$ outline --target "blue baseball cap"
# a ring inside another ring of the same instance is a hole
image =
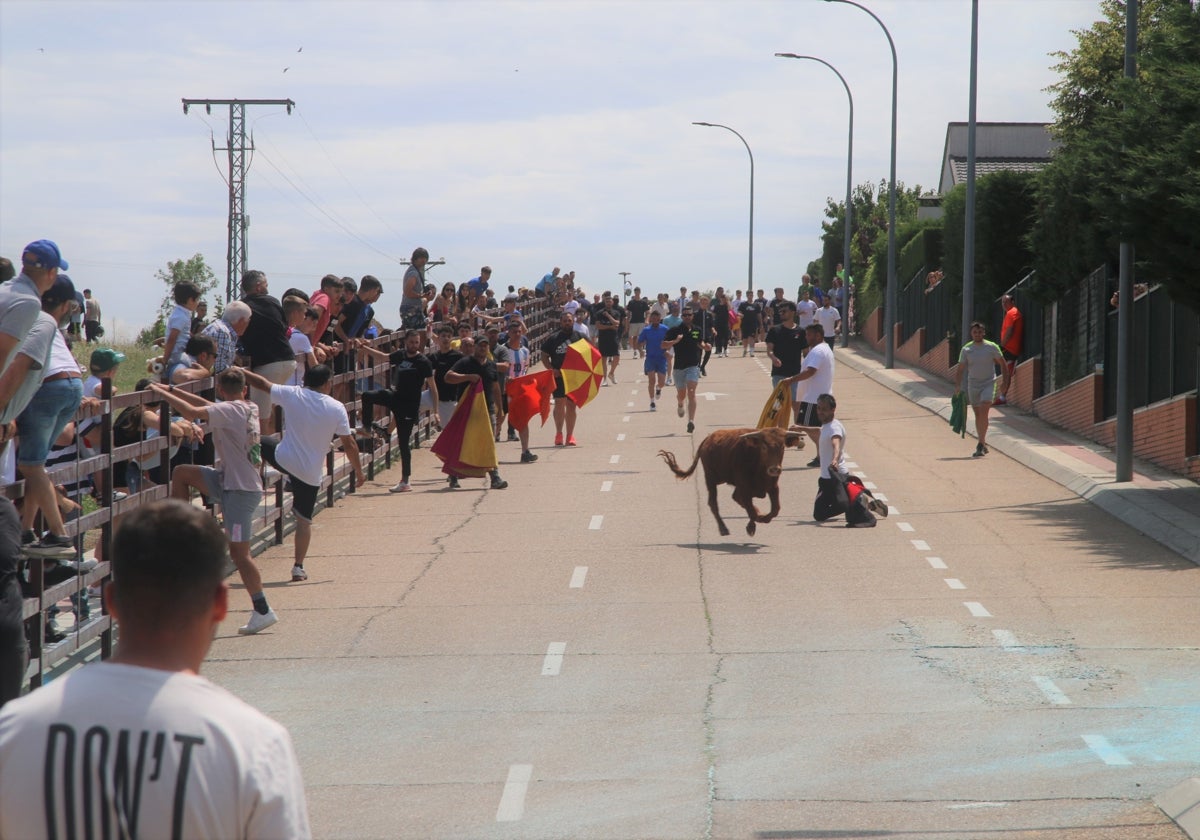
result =
[[[69,266],[66,260],[62,258],[59,248],[55,242],[47,239],[42,239],[31,243],[24,248],[23,255],[23,262],[30,262],[26,257],[31,254],[35,257],[34,264],[47,269],[56,268],[67,270]]]

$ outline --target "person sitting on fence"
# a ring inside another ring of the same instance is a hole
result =
[[[257,406],[246,398],[245,378],[238,368],[223,371],[217,379],[216,390],[220,402],[212,402],[198,395],[152,383],[150,387],[161,395],[174,410],[189,420],[206,422],[220,467],[179,465],[171,473],[171,496],[189,502],[192,487],[220,504],[224,528],[229,541],[229,552],[250,597],[254,611],[246,625],[239,628],[240,635],[254,634],[276,623],[278,618],[267,602],[260,573],[251,556],[250,547],[254,517],[262,498],[260,437]]]
[[[293,569],[291,575],[293,582],[308,580],[304,563],[311,540],[311,526],[331,439],[338,435],[359,485],[366,481],[345,406],[330,396],[332,371],[325,365],[317,365],[306,372],[303,387],[278,385],[255,373],[243,370],[246,381],[251,387],[266,392],[268,403],[281,406],[285,414],[285,427],[282,436],[264,436],[261,441],[263,458],[290,479],[296,525]]]
[[[192,318],[200,300],[201,290],[196,284],[189,281],[181,281],[174,284],[172,293],[175,305],[166,323],[163,350],[164,367],[161,381],[169,383],[176,367],[182,364],[182,355],[185,351],[185,345],[192,333]]]
[[[170,499],[138,507],[115,532],[114,573],[105,598],[120,628],[120,646],[112,659],[80,667],[4,707],[0,720],[0,836],[16,838],[138,836],[142,837],[311,838],[304,787],[290,735],[284,727],[199,675],[216,630],[228,610],[227,555],[222,531],[205,511]]]

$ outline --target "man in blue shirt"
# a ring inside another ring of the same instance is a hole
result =
[[[483,266],[480,271],[480,275],[468,281],[466,285],[472,290],[477,298],[484,296],[488,288],[492,270],[489,266]]]
[[[666,353],[661,344],[668,330],[663,326],[660,313],[653,308],[648,314],[649,322],[635,338],[634,349],[642,351],[644,358],[644,372],[647,376],[650,401],[649,405],[650,411],[656,411],[656,401],[661,395],[661,391],[665,381],[668,363]]]
[[[545,275],[538,283],[535,288],[535,292],[540,295],[553,296],[557,279],[561,269],[558,267],[554,267],[551,272]]]

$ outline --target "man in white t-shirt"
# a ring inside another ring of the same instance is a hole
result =
[[[817,425],[817,399],[821,394],[833,394],[834,376],[834,352],[824,340],[824,328],[818,323],[812,323],[804,331],[809,348],[802,364],[802,371],[785,381],[805,383],[801,386],[796,411],[796,425],[808,427]],[[820,465],[819,456],[809,462],[808,466],[815,467]]]
[[[0,709],[0,836],[36,840],[55,837],[310,838],[304,786],[290,736],[284,727],[198,674],[218,626],[228,612],[226,541],[214,518],[202,509],[173,499],[142,505],[123,519],[113,540],[113,575],[104,600],[120,628],[120,643],[114,658],[76,669]]]
[[[796,322],[801,329],[806,329],[810,324],[814,322],[814,316],[818,308],[816,303],[811,300],[810,294],[807,290],[803,290],[800,295],[800,299],[796,302]]]
[[[262,499],[260,430],[257,405],[246,398],[245,377],[238,368],[229,368],[216,377],[216,392],[220,402],[212,402],[198,395],[152,382],[149,387],[157,392],[186,420],[206,422],[216,456],[216,467],[180,464],[171,471],[171,494],[175,498],[188,502],[193,487],[221,505],[224,528],[229,540],[229,552],[255,609],[247,624],[239,628],[240,635],[252,635],[276,623],[278,618],[267,602],[259,570],[251,558],[250,543],[253,532],[253,518]]]
[[[814,314],[814,320],[822,326],[826,344],[832,349],[834,348],[838,329],[841,320],[839,311],[832,306],[832,295],[825,295],[821,308],[817,308]]]
[[[330,396],[332,371],[327,365],[320,364],[305,372],[303,387],[274,384],[262,376],[242,369],[248,384],[253,388],[269,392],[270,403],[281,406],[286,417],[283,436],[264,436],[261,441],[263,458],[290,478],[296,524],[292,582],[307,580],[304,562],[311,539],[311,524],[324,471],[325,458],[333,437],[337,435],[353,468],[358,485],[367,481],[360,462],[359,452],[344,405]]]

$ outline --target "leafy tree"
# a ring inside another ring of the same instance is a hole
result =
[[[155,273],[155,277],[165,283],[167,290],[159,309],[160,317],[165,321],[174,305],[173,288],[177,282],[189,281],[200,287],[202,300],[210,292],[217,288],[218,279],[199,252],[188,260],[179,260],[168,262],[166,271],[160,269]]]
[[[1043,296],[1054,296],[1102,263],[1114,264],[1122,238],[1135,244],[1141,279],[1164,282],[1174,299],[1200,310],[1200,279],[1195,270],[1200,261],[1200,8],[1185,0],[1140,0],[1137,79],[1124,80],[1125,4],[1119,0],[1105,0],[1100,4],[1103,17],[1088,30],[1075,32],[1079,44],[1071,53],[1057,53],[1062,80],[1049,88],[1058,117],[1053,130],[1063,144],[1038,180],[1036,221],[1029,238]]]

